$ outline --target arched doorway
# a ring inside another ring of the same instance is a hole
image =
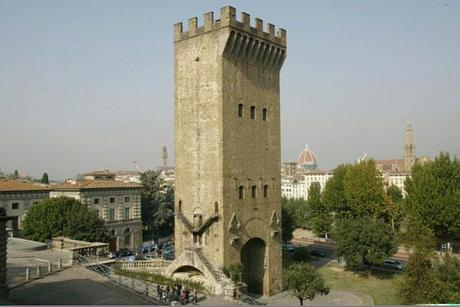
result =
[[[252,238],[245,243],[242,248],[240,253],[242,268],[243,277],[243,281],[247,283],[248,288],[248,292],[256,294],[263,294],[263,281],[265,273],[265,260],[266,244],[262,239],[258,238]]]

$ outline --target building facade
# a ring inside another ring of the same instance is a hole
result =
[[[96,211],[99,217],[105,221],[110,238],[109,247],[110,251],[115,251],[124,248],[132,250],[136,250],[142,242],[142,235],[143,225],[141,219],[141,196],[142,186],[134,183],[129,183],[113,180],[102,180],[95,180],[71,181],[62,184],[56,185],[50,193],[50,197],[58,197],[63,196],[75,198]]]
[[[49,185],[37,184],[39,183],[25,182],[16,180],[0,179],[0,207],[5,209],[6,213],[10,218],[6,225],[6,230],[11,234],[15,235],[17,230],[22,230],[22,224],[28,212],[33,205],[38,203],[43,200],[49,198],[49,194],[51,189]]]
[[[279,73],[286,55],[286,31],[281,29],[276,34],[274,25],[268,24],[267,33],[263,29],[263,21],[257,18],[255,27],[250,26],[250,15],[242,12],[240,22],[236,18],[236,10],[232,7],[223,7],[219,21],[214,19],[212,12],[204,15],[204,26],[198,27],[196,17],[188,19],[188,32],[183,32],[182,23],[176,24],[174,33],[175,67],[175,209],[176,213],[175,232],[176,259],[169,269],[169,274],[187,267],[196,268],[212,281],[217,293],[221,277],[219,270],[234,264],[242,264],[242,276],[250,291],[267,295],[272,295],[282,290],[280,163],[280,92]]]

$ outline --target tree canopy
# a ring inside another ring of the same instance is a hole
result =
[[[350,212],[346,198],[344,184],[346,172],[350,165],[338,165],[334,171],[334,175],[327,182],[324,190],[322,196],[322,201],[330,210],[334,212],[337,219],[341,219],[350,217]]]
[[[44,172],[40,181],[42,184],[49,184],[49,180],[48,175],[45,171],[45,174]]]
[[[336,242],[336,252],[339,257],[343,255],[349,267],[355,268],[363,264],[370,266],[381,264],[390,256],[394,254],[397,250],[396,242],[393,229],[389,225],[378,220],[376,221],[368,216],[363,218],[347,219],[338,222],[334,231],[334,238]]]
[[[297,299],[298,297],[300,305],[303,305],[303,301],[307,299],[312,301],[316,295],[327,295],[329,292],[329,287],[326,285],[324,280],[321,276],[312,265],[306,262],[300,262],[291,265],[287,269],[284,274],[284,280],[286,288],[290,290]]]
[[[374,162],[372,159],[366,160],[351,166],[347,169],[344,180],[344,189],[346,200],[352,217],[370,217],[377,218],[382,216],[386,213],[386,208],[384,196],[384,187],[383,180],[380,173],[377,169]]]
[[[448,303],[450,300],[450,294],[447,285],[437,278],[431,266],[430,259],[423,253],[417,250],[410,256],[406,269],[405,269],[399,286],[398,293],[401,303],[409,305],[422,304]]]
[[[31,207],[25,218],[23,225],[23,235],[27,238],[39,241],[45,241],[56,236],[63,236],[78,240],[82,240],[92,242],[107,242],[107,237],[106,228],[103,220],[98,217],[95,211],[74,198],[62,197],[57,198],[51,198],[43,201]]]
[[[406,203],[408,212],[423,223],[433,229],[437,238],[460,238],[460,162],[457,158],[451,159],[448,153],[441,153],[433,162],[422,165],[416,164],[412,169],[412,178],[407,179],[405,188],[407,192]]]
[[[307,203],[309,215],[309,224],[311,228],[317,235],[326,234],[330,232],[331,228],[332,220],[332,216],[330,210],[322,200],[321,197],[321,188],[320,183],[314,181],[311,185],[309,190]]]
[[[141,181],[143,186],[143,190],[141,196],[141,216],[143,224],[149,229],[150,234],[156,232],[155,234],[161,237],[171,235],[174,231],[174,191],[172,187],[164,183],[160,176],[160,172],[152,170],[149,170],[141,174]]]

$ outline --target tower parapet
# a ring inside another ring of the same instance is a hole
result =
[[[286,48],[286,30],[281,28],[276,33],[274,24],[267,23],[267,32],[263,31],[263,20],[255,17],[255,27],[252,27],[250,23],[250,16],[247,12],[242,12],[240,22],[236,18],[236,8],[229,6],[225,7],[221,8],[220,15],[221,19],[214,20],[214,12],[209,12],[204,14],[204,24],[199,27],[197,17],[188,18],[188,31],[184,32],[183,29],[183,24],[182,22],[174,24],[174,41],[176,42],[226,27],[231,27],[238,31],[254,36],[266,43],[269,43],[281,48]]]

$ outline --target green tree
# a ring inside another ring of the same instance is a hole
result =
[[[334,213],[336,219],[340,220],[346,218],[351,217],[350,210],[346,197],[345,192],[345,177],[347,170],[351,165],[339,165],[334,171],[333,176],[327,182],[324,191],[322,195],[322,200],[326,207]]]
[[[329,292],[329,287],[326,285],[324,280],[321,276],[311,264],[304,262],[300,262],[292,265],[288,267],[284,274],[284,279],[286,288],[290,290],[297,299],[298,297],[300,305],[303,305],[303,301],[307,299],[312,301],[316,295],[327,295]]]
[[[106,228],[103,220],[98,217],[95,211],[74,198],[62,197],[45,200],[31,207],[23,223],[23,235],[31,240],[44,241],[56,236],[63,236],[78,240],[82,240],[92,242],[107,242],[107,237]]]
[[[457,158],[451,159],[449,153],[442,153],[432,162],[427,163],[423,165],[416,164],[412,169],[412,178],[407,179],[405,188],[407,192],[406,203],[408,212],[417,219],[434,230],[435,234],[438,238],[460,238],[460,162]]]
[[[443,282],[437,278],[431,266],[431,263],[429,259],[423,252],[417,250],[411,254],[406,268],[403,274],[402,279],[399,285],[398,294],[402,304],[414,305],[415,304],[424,304],[447,303],[450,299],[450,295],[449,290]]]
[[[224,274],[231,280],[235,288],[235,297],[238,304],[239,295],[238,284],[241,280],[242,268],[240,264],[233,264],[223,270]]]
[[[346,200],[351,212],[351,216],[356,217],[371,217],[375,219],[383,216],[386,212],[385,196],[383,180],[380,173],[377,169],[374,162],[371,158],[370,160],[366,160],[351,166],[347,169],[344,180],[344,189]]]
[[[399,235],[399,241],[407,248],[418,251],[423,254],[427,256],[431,256],[434,252],[436,241],[435,235],[431,228],[430,228],[418,220],[409,215],[406,219],[404,226]]]
[[[325,234],[327,239],[327,235],[330,231],[332,222],[332,216],[330,211],[328,207],[322,202],[321,197],[321,185],[317,182],[313,182],[311,185],[309,190],[307,203],[309,214],[309,224],[314,232],[318,235]]]
[[[449,292],[449,303],[460,303],[460,259],[456,257],[449,254],[446,254],[442,261],[436,261],[434,265],[434,272],[437,278],[443,282],[447,288]]]
[[[141,217],[144,225],[148,230],[150,236],[155,234],[161,237],[171,235],[174,231],[174,191],[172,187],[164,183],[160,176],[160,172],[151,170],[141,173],[141,180],[143,187],[141,198]]]
[[[295,228],[294,221],[292,215],[293,214],[289,211],[283,206],[282,209],[282,241],[285,243],[291,240],[293,236],[293,232]]]
[[[309,212],[308,211],[308,206],[307,202],[303,199],[289,199],[283,198],[282,205],[290,215],[292,219],[294,225],[294,229],[297,228],[310,228],[308,222],[309,217],[308,216]]]
[[[15,170],[12,176],[13,179],[19,179],[19,174],[18,170]]]
[[[392,185],[387,188],[385,197],[385,201],[387,208],[387,221],[391,224],[393,229],[398,229],[403,221],[403,206],[402,204],[403,200],[403,196],[401,191],[396,185]]]
[[[333,234],[336,242],[336,252],[339,257],[343,256],[348,266],[352,268],[356,268],[363,264],[368,266],[382,264],[386,259],[397,251],[396,241],[393,229],[388,225],[380,221],[376,221],[368,216],[363,218],[347,219],[339,222]]]
[[[48,175],[45,171],[45,174],[44,172],[40,181],[42,184],[49,184],[49,180]]]

